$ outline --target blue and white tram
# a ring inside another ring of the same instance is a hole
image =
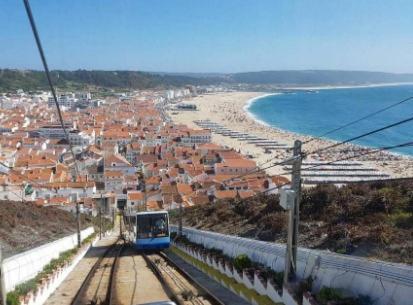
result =
[[[135,248],[139,250],[159,250],[164,249],[169,247],[170,243],[169,219],[167,211],[154,211],[150,212],[140,212],[136,213],[134,218],[135,225],[133,226],[135,231],[134,234],[135,238],[133,243]]]

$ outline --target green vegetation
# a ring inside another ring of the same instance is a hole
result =
[[[14,291],[7,294],[6,304],[9,305],[18,305],[20,304],[19,299],[19,295],[15,292]]]
[[[326,287],[322,287],[318,293],[316,297],[316,298],[322,305],[327,304],[328,301],[339,301],[343,299],[342,293],[338,290],[334,288]]]
[[[165,88],[180,86],[184,86],[190,84],[195,85],[210,84],[219,80],[207,78],[198,78],[180,75],[162,75],[158,74],[134,71],[99,71],[95,70],[89,71],[85,70],[67,71],[62,71],[56,70],[51,72],[52,80],[57,88],[63,90],[79,90],[99,88],[130,89]],[[48,87],[45,75],[43,71],[4,69],[0,71],[0,91],[13,91],[18,89],[29,90],[48,90]]]
[[[235,268],[239,271],[242,271],[243,269],[250,268],[252,265],[252,263],[249,257],[245,254],[241,254],[236,257],[235,258],[233,263]]]
[[[333,185],[321,185],[308,189],[304,189],[300,206],[300,246],[319,249],[327,249],[339,253],[371,257],[396,262],[413,264],[413,244],[405,241],[413,236],[413,180],[400,181],[353,184],[342,187],[337,187]],[[286,242],[287,232],[287,216],[278,203],[279,199],[277,195],[259,196],[244,200],[225,200],[212,205],[195,206],[184,210],[184,225],[197,228],[267,241]],[[177,216],[171,215],[171,221],[177,223]]]
[[[138,89],[179,87],[189,85],[239,84],[239,83],[248,84],[258,89],[265,90],[272,90],[271,85],[303,85],[349,85],[375,83],[408,82],[413,82],[413,74],[399,74],[375,72],[355,71],[315,70],[291,71],[266,71],[225,74],[182,73],[178,74],[153,73],[134,71],[117,71],[83,70],[69,71],[55,70],[51,72],[53,82],[60,90],[82,90],[87,89],[91,90],[99,88],[98,91],[111,91],[107,89],[121,89],[125,90]],[[0,71],[0,91],[13,91],[18,89],[29,90],[44,90],[48,88],[45,76],[43,71],[4,69]],[[258,88],[253,86],[263,86]],[[103,92],[101,96],[106,94]]]
[[[343,305],[369,305],[373,304],[372,299],[367,296],[361,295],[357,297],[346,297],[341,290],[333,288],[327,287],[322,287],[316,295],[316,300],[322,305],[326,305],[331,304],[328,302],[335,302],[332,304]]]

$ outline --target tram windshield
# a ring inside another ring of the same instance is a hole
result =
[[[141,215],[137,216],[137,238],[148,238],[165,237],[169,235],[168,226],[168,221],[167,214],[150,214],[146,215]]]

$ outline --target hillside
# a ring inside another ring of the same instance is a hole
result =
[[[300,71],[292,70],[288,71],[269,71],[251,72],[232,74],[231,77],[234,82],[253,84],[273,84],[295,86],[311,86],[334,85],[356,85],[369,84],[388,83],[409,82],[413,82],[413,74],[399,74],[379,72],[357,71],[345,71],[323,70],[304,70]]]
[[[8,256],[23,251],[66,236],[76,232],[76,218],[72,213],[64,211],[54,207],[41,207],[31,203],[26,203],[7,201],[0,201],[0,242],[2,247],[3,255]],[[81,223],[83,228],[93,225],[93,219],[82,216]]]
[[[153,73],[134,71],[110,71],[86,70],[66,71],[56,70],[51,72],[53,83],[61,90],[79,90],[86,89],[93,90],[98,88],[117,89],[139,89],[160,88],[158,89],[177,87],[188,85],[215,85],[222,84],[233,85],[241,83],[247,85],[279,86],[283,87],[296,86],[316,86],[359,85],[383,83],[413,82],[413,74],[398,74],[378,72],[354,71],[314,70],[269,71],[251,72],[227,74],[211,73]],[[44,71],[0,69],[0,92],[18,90],[16,89],[31,90],[48,89]]]
[[[56,70],[51,72],[53,82],[59,89],[81,89],[102,87],[106,88],[125,89],[170,88],[168,87],[184,86],[190,84],[197,85],[210,84],[213,82],[217,83],[219,81],[214,78],[196,78],[183,75],[164,75],[133,71],[89,71],[85,70],[67,71],[62,71]],[[0,91],[10,91],[19,89],[30,90],[48,89],[47,81],[43,71],[0,69]]]
[[[413,264],[413,181],[351,185],[339,188],[332,185],[326,185],[304,190],[301,205],[299,246],[317,249],[327,249],[335,252],[370,257],[396,262]],[[286,243],[287,215],[278,204],[278,196],[273,195],[241,201],[223,201],[216,204],[197,206],[185,209],[184,218],[184,226],[230,234],[267,241]],[[172,222],[177,223],[177,211],[171,218]]]

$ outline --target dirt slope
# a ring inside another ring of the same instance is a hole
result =
[[[76,221],[75,217],[72,213],[64,211],[54,207],[40,207],[30,203],[26,203],[7,201],[0,201],[0,241],[4,254],[7,256],[35,247],[71,234],[76,232]],[[82,217],[82,227],[84,228],[91,225],[91,220]]]

